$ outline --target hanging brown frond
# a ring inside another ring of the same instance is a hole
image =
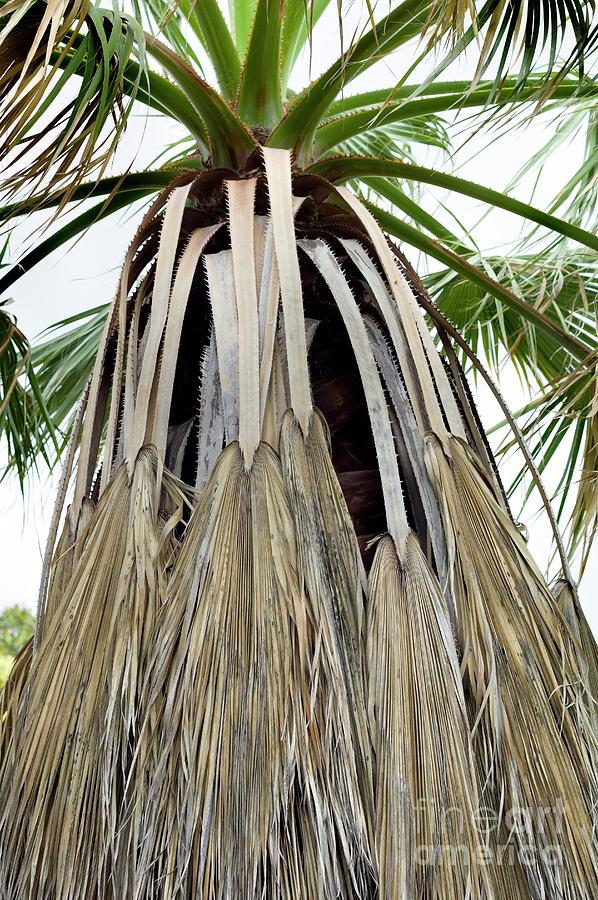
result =
[[[280,458],[297,536],[298,569],[313,609],[314,629],[326,653],[321,660],[330,667],[318,676],[319,686],[320,717],[329,745],[321,760],[333,761],[339,753],[349,761],[355,757],[357,770],[352,776],[361,794],[360,801],[367,813],[366,823],[370,823],[373,810],[372,783],[372,766],[368,725],[365,710],[365,690],[363,665],[365,576],[354,531],[339,482],[330,459],[326,424],[318,410],[314,410],[308,435],[304,438],[301,428],[292,411],[286,410],[280,432]],[[342,684],[347,698],[339,694],[338,721],[331,721],[330,697],[340,690]],[[327,773],[320,763],[318,777],[322,779],[321,790],[325,791],[327,782],[334,783],[334,772]]]
[[[221,453],[191,520],[170,580],[163,612],[154,639],[148,691],[150,707],[137,765],[129,786],[132,809],[140,803],[138,831],[124,857],[139,848],[134,877],[139,897],[181,897],[199,893],[213,897],[363,897],[369,877],[366,824],[353,748],[344,679],[337,662],[334,682],[328,669],[338,654],[300,583],[295,531],[276,454],[261,443],[248,473],[237,443]]]
[[[6,682],[0,692],[0,760],[4,760],[10,751],[11,744],[18,719],[18,712],[24,692],[27,686],[33,650],[33,637],[25,643],[16,656]]]
[[[40,625],[48,621],[60,606],[61,602],[74,570],[83,551],[83,544],[94,509],[94,503],[88,498],[84,498],[75,523],[71,523],[71,519],[68,509],[62,531],[55,548],[47,596],[48,600],[44,609],[40,611]]]
[[[582,698],[590,716],[596,721],[598,714],[598,648],[590,626],[579,602],[575,588],[567,581],[563,580],[558,583],[554,591],[555,598],[571,633],[566,636],[571,650],[577,657],[579,670],[583,677],[582,689],[586,692]],[[580,726],[584,728],[584,722],[580,721]]]
[[[582,557],[580,570],[581,576],[587,566],[590,550],[598,528],[598,378],[595,379],[591,405],[586,414],[588,425],[582,456],[581,471],[578,490],[570,522],[570,544],[569,551],[572,555],[577,549],[581,549]]]
[[[156,504],[161,487],[174,494],[168,477],[161,482],[155,454],[146,450],[138,457],[130,487],[125,466],[120,467],[82,536],[82,550],[63,589],[55,614],[47,620],[45,631],[33,660],[17,714],[18,726],[8,754],[2,759],[0,790],[3,813],[1,858],[13,860],[10,867],[2,867],[2,887],[7,896],[105,897],[109,883],[116,839],[122,823],[119,818],[123,789],[134,748],[140,699],[144,689],[144,662],[148,647],[148,630],[163,594],[164,575],[159,563],[160,524]]]
[[[486,869],[477,819],[479,804],[476,776],[456,649],[441,592],[415,537],[412,533],[408,539],[404,560],[400,563],[393,542],[386,536],[378,545],[370,577],[370,603],[368,633],[369,710],[376,755],[376,831],[381,896],[395,898],[409,897],[452,898],[493,896],[491,870]]]
[[[466,692],[472,704],[471,720],[477,747],[487,779],[495,785],[496,797],[505,797],[505,811],[518,816],[515,834],[521,853],[533,846],[533,858],[525,868],[532,892],[543,891],[550,897],[577,897],[580,889],[589,893],[596,878],[592,811],[596,796],[596,732],[587,713],[581,728],[576,716],[583,710],[584,677],[566,639],[567,626],[516,528],[499,505],[487,477],[462,442],[452,439],[449,460],[437,441],[429,439],[428,447],[450,550],[454,596],[457,612]],[[561,847],[560,866],[553,865],[550,848]],[[538,809],[549,811],[538,819]]]

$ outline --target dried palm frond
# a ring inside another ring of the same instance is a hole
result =
[[[358,767],[357,779],[362,793],[362,801],[370,823],[373,808],[370,742],[365,710],[365,691],[363,663],[365,574],[354,531],[340,486],[330,458],[326,424],[318,410],[314,411],[308,435],[304,437],[291,409],[283,417],[280,436],[280,454],[283,473],[295,526],[299,572],[313,608],[314,626],[318,631],[318,640],[325,649],[330,670],[319,675],[321,698],[330,695],[333,684],[343,683],[347,694],[346,709],[340,706],[341,720],[335,723],[328,721],[328,735],[341,753],[341,739],[351,742]],[[333,760],[334,754],[331,747],[326,757]],[[330,714],[320,712],[324,723]],[[351,725],[344,721],[348,712]],[[329,680],[328,686],[323,680],[324,673]],[[326,781],[326,771],[320,775]]]
[[[566,580],[562,580],[554,587],[553,592],[556,600],[569,629],[574,651],[578,657],[579,663],[579,669],[584,678],[582,687],[588,691],[585,698],[591,716],[596,720],[598,716],[598,647],[589,624],[581,606],[578,598],[576,589]]]
[[[65,897],[120,895],[113,880],[119,842],[123,842],[131,823],[122,806],[129,769],[134,756],[151,630],[163,598],[177,540],[173,532],[192,502],[191,491],[180,489],[178,481],[162,468],[174,374],[173,362],[157,368],[160,348],[167,350],[180,339],[180,322],[202,247],[217,226],[194,233],[181,255],[176,275],[172,273],[179,248],[181,222],[189,187],[175,187],[149,211],[127,258],[111,316],[107,320],[90,387],[79,457],[75,494],[54,559],[48,593],[42,597],[42,621],[27,684],[2,764],[0,791],[6,802],[0,826],[1,854],[15,859],[9,871],[2,871],[3,888],[10,896],[23,897],[39,892]],[[127,297],[132,283],[144,270],[135,257],[147,252],[145,242],[156,234],[156,214],[166,204],[152,295],[152,314],[146,332],[140,337],[138,314],[145,297],[143,281],[130,304]],[[110,386],[112,391],[101,479],[94,477]],[[156,428],[165,433],[159,448],[143,446]],[[12,800],[28,815],[19,821],[10,807]],[[124,406],[122,426],[117,422],[121,402]]]
[[[213,897],[363,897],[369,878],[366,826],[353,754],[343,673],[334,685],[326,671],[339,650],[326,646],[321,623],[299,583],[295,531],[277,456],[265,443],[258,447],[249,473],[236,442],[221,453],[191,519],[172,576],[155,637],[149,685],[150,709],[137,767],[129,787],[134,808],[137,785],[146,785],[139,815],[134,894],[140,897],[183,897],[198,893]]]
[[[5,759],[10,747],[12,736],[17,722],[19,706],[28,682],[29,672],[32,658],[33,644],[33,637],[25,643],[16,656],[7,679],[0,692],[0,760]]]
[[[59,607],[73,572],[81,555],[86,532],[93,515],[94,504],[87,496],[82,502],[76,521],[72,524],[68,509],[62,531],[54,551],[46,602],[41,613],[39,628],[40,630]]]
[[[400,563],[394,544],[387,536],[379,542],[370,576],[370,599],[368,634],[369,707],[377,757],[376,807],[378,852],[380,863],[380,896],[396,898],[409,897],[452,898],[493,896],[492,878],[485,868],[482,843],[477,821],[479,802],[474,762],[456,649],[444,602],[436,579],[431,571],[414,534],[409,535],[404,558]]]
[[[395,456],[390,421],[365,324],[339,263],[323,242],[299,242],[325,280],[344,320],[362,379],[382,480],[389,536],[383,539],[376,552],[370,582],[368,641],[369,683],[369,716],[374,735],[375,769],[376,848],[381,896],[396,897],[425,895],[441,897],[484,896],[488,881],[480,862],[481,845],[476,829],[477,785],[458,661],[445,604],[437,578],[428,565],[409,526]],[[416,865],[423,851],[429,854],[429,867]],[[419,339],[420,333],[411,319],[410,335]],[[428,364],[423,355],[418,359],[421,373]],[[416,613],[420,615],[418,632],[415,621]]]
[[[272,311],[273,248],[265,234],[261,254],[249,243],[239,251],[238,238],[253,211],[253,183],[227,184],[232,249],[208,254],[205,261],[215,337],[203,364],[216,364],[222,392],[222,423],[230,439],[239,433],[240,447],[228,446],[214,466],[175,561],[163,615],[158,620],[150,692],[136,765],[127,790],[132,827],[118,859],[119,881],[140,896],[176,895],[203,886],[204,891],[252,896],[267,885],[287,896],[361,896],[371,882],[369,845],[372,799],[359,641],[355,633],[364,582],[361,564],[331,465],[328,469],[328,490],[336,493],[329,506],[321,506],[322,525],[305,535],[322,541],[322,528],[336,523],[339,561],[317,581],[310,570],[311,554],[297,556],[293,529],[307,527],[303,514],[292,520],[276,457],[262,445],[254,450],[257,415],[266,423],[266,408],[255,407],[255,394],[236,387],[243,378],[266,384],[277,370]],[[281,274],[287,352],[294,344],[299,296],[296,288],[297,252],[293,238],[281,247],[291,266],[276,259]],[[247,648],[244,672],[237,654],[229,661],[230,647],[249,639],[241,627],[249,615],[262,617],[274,601],[283,632],[270,638],[261,624],[260,645]],[[316,447],[322,447],[323,433],[317,423],[310,441],[305,482],[294,486],[313,495],[308,478],[323,479]],[[213,729],[215,721],[227,723],[228,732],[212,733],[210,740],[227,743],[215,754],[233,768],[212,771],[203,729]],[[270,687],[250,672],[271,669],[274,653],[294,702],[290,708],[276,680]],[[261,361],[254,353],[250,309],[263,311]],[[211,418],[215,403],[202,375],[204,410]],[[243,720],[237,718],[249,685],[255,695]],[[259,303],[250,275],[258,275],[259,261],[263,266]],[[207,471],[203,456],[217,448],[202,448],[197,471]],[[266,726],[266,715],[288,723],[283,727]],[[253,758],[265,738],[271,754]],[[235,637],[223,643],[223,629],[234,629]],[[273,220],[280,217],[276,199],[271,195]],[[286,436],[289,441],[295,426],[287,416]],[[301,455],[302,432],[291,442]],[[282,214],[293,216],[290,202]],[[192,720],[199,731],[188,731]]]
[[[0,785],[2,800],[1,858],[13,860],[11,866],[2,870],[3,888],[8,897],[52,895],[65,898],[107,896],[123,789],[134,747],[140,697],[143,691],[145,655],[148,649],[147,630],[157,610],[164,580],[159,551],[161,526],[156,503],[161,487],[178,499],[179,491],[166,474],[162,479],[155,454],[147,449],[137,459],[130,487],[125,465],[118,470],[82,537],[82,549],[53,616],[49,618],[32,663],[16,717],[18,722],[9,751],[3,758]]]
[[[396,265],[376,225],[355,199],[341,194],[365,225],[395,298],[404,335],[393,336],[390,309],[381,291],[375,293],[399,359],[404,359],[403,338],[416,366],[406,383],[412,404],[421,403],[439,437],[429,439],[434,449],[435,481],[449,547],[450,568],[468,694],[474,698],[473,722],[484,778],[495,786],[494,800],[500,804],[504,796],[512,811],[524,805],[527,810],[552,807],[555,815],[550,823],[526,822],[517,837],[521,854],[531,841],[539,857],[524,867],[532,890],[546,892],[548,896],[575,896],[580,884],[588,888],[595,876],[591,843],[593,839],[591,816],[596,794],[596,730],[582,702],[583,680],[576,657],[561,636],[561,628],[566,628],[539,572],[534,566],[491,478],[464,441],[451,435],[454,419],[445,400],[449,395],[448,373],[434,363],[435,350],[427,341]],[[543,740],[542,765],[531,776],[525,774],[530,764],[529,745],[516,736],[530,727],[538,741]],[[321,255],[311,253],[338,302],[349,304],[349,295],[326,274]],[[560,837],[560,804],[564,804],[564,861],[545,859]],[[438,477],[439,458],[448,460],[460,476]],[[360,365],[365,390],[371,377],[365,355]],[[357,355],[359,344],[356,326],[350,336]],[[391,504],[387,504],[388,529],[393,533]],[[383,454],[378,453],[383,483],[390,475],[383,470]],[[444,420],[434,406],[441,396]],[[378,444],[377,423],[372,416],[374,439]],[[401,540],[394,540],[401,559]],[[570,761],[562,772],[564,753]],[[462,506],[467,503],[463,524]]]
[[[78,442],[87,405],[89,384],[88,383],[80,399],[68,442],[47,537],[42,566],[42,571],[38,593],[34,648],[37,648],[48,612],[48,590],[57,537],[67,495]],[[73,555],[77,553],[73,546],[79,524],[82,524],[81,534],[88,520],[89,507],[94,504],[85,497],[85,512],[82,504],[75,522],[71,520],[71,510],[67,511],[59,543],[63,551],[67,553],[66,570],[64,570],[58,557],[55,564],[61,571],[55,573],[59,583],[56,599],[52,598],[54,608],[58,607],[61,589],[66,581],[66,575],[72,571]]]
[[[571,515],[570,528],[570,553],[581,547],[582,557],[580,570],[582,575],[587,564],[591,547],[598,529],[598,379],[595,380],[591,403],[584,416],[580,417],[576,429],[579,433],[585,425],[586,434],[581,456],[581,472],[578,491]]]
[[[430,466],[435,478],[449,547],[466,693],[472,707],[471,718],[478,753],[487,778],[494,786],[495,796],[504,798],[506,816],[516,817],[515,836],[522,853],[533,847],[533,855],[525,869],[532,892],[543,892],[549,897],[578,897],[580,889],[590,894],[596,879],[591,813],[596,797],[596,735],[591,718],[583,712],[584,679],[575,656],[567,641],[567,626],[541,576],[531,560],[521,536],[495,498],[493,488],[465,445],[454,438],[450,443],[450,460],[434,437],[428,440]],[[555,847],[561,849],[557,864],[551,856]],[[584,715],[581,728],[577,716]]]
[[[0,888],[13,900],[34,896],[184,900],[190,896],[247,898],[486,897],[536,896],[566,900],[588,892],[595,874],[589,842],[597,785],[595,723],[578,635],[557,608],[508,514],[457,367],[443,365],[417,306],[414,284],[362,202],[314,175],[293,176],[289,151],[268,149],[241,173],[218,169],[181,175],[151,206],[128,252],[90,380],[71,507],[57,551],[29,672],[7,697],[0,767],[0,861]],[[512,808],[546,806],[563,803],[562,819],[511,829]],[[543,852],[559,839],[565,861],[519,860],[528,841]],[[477,808],[483,802],[496,814],[496,831],[478,828]],[[518,852],[511,869],[497,871],[504,848]]]

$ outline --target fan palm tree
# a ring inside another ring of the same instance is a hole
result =
[[[568,561],[539,473],[569,429],[574,433],[568,488],[581,453],[588,471],[573,512],[572,545],[589,541],[595,522],[595,333],[591,330],[596,239],[591,230],[596,86],[583,65],[595,43],[591,2],[449,4],[407,0],[379,15],[368,3],[366,27],[345,44],[341,57],[301,92],[289,90],[292,69],[328,1],[232,0],[228,14],[213,0],[137,3],[128,11],[83,0],[6,0],[1,9],[0,141],[7,160],[2,215],[8,226],[33,211],[55,210],[48,232],[0,278],[3,291],[52,250],[111,213],[151,199],[124,261],[113,303],[72,319],[72,328],[34,350],[3,312],[1,423],[20,476],[38,455],[62,455],[63,472],[46,554],[35,637],[18,658],[0,700],[0,896],[7,898],[491,898],[590,898],[598,877],[593,822],[598,787],[596,702],[598,653],[580,609]],[[469,107],[482,119],[529,109],[532,103],[590,120],[587,158],[548,212],[451,174],[419,166],[410,146],[446,141],[449,111]],[[534,409],[550,409],[557,428],[548,450],[525,443],[531,420],[504,413],[550,515],[563,567],[559,585],[550,591],[515,523],[465,378],[464,365],[473,366],[500,397],[475,350],[496,362],[496,334],[517,365],[545,387]],[[507,259],[486,258],[425,209],[411,187],[424,184],[478,199],[544,230]],[[160,166],[112,177],[107,170],[135,101],[176,121],[188,135]],[[347,86],[374,63],[407,44],[435,66],[427,79],[351,95]],[[446,65],[477,41],[479,61],[473,82],[444,82]],[[425,253],[444,267],[427,278],[432,297],[394,240]],[[99,202],[74,215],[68,212],[93,197]],[[203,76],[208,59],[218,86]]]

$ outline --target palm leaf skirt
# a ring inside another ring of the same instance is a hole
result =
[[[553,598],[511,518],[496,470],[458,370],[445,367],[418,307],[418,279],[390,248],[372,217],[354,196],[318,178],[293,174],[288,151],[266,149],[246,178],[224,170],[184,174],[152,205],[129,249],[81,415],[81,432],[67,457],[63,495],[76,457],[75,487],[57,542],[51,537],[36,638],[19,659],[0,700],[0,896],[6,900],[124,898],[401,898],[590,898],[598,881],[593,820],[597,799],[596,650],[570,585]]]

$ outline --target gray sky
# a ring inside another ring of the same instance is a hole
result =
[[[31,338],[60,318],[112,299],[122,259],[140,216],[114,216],[98,224],[74,245],[61,249],[14,285],[12,310],[25,333]],[[30,480],[24,502],[15,479],[6,479],[0,486],[0,606],[18,603],[35,608],[44,543],[53,503],[56,478],[43,477]],[[551,124],[545,115],[515,133],[500,138],[489,146],[477,139],[456,154],[456,161],[465,164],[466,178],[503,190],[517,171],[551,135]],[[178,131],[162,119],[137,116],[131,121],[113,170],[119,172],[134,159],[133,170],[152,161],[165,142],[176,139]],[[583,140],[580,136],[554,155],[538,181],[534,201],[536,206],[546,206],[582,158]],[[496,211],[486,217],[475,233],[483,250],[499,249],[514,240],[520,232],[522,222],[510,214]],[[547,569],[550,553],[550,531],[545,515],[539,513],[536,498],[526,508],[522,518],[530,531],[530,547],[542,571]],[[338,55],[338,31],[333,7],[327,20],[316,30],[311,69],[312,78]],[[353,84],[352,91],[372,89],[398,81],[408,59],[403,54],[377,64]],[[598,635],[598,551],[594,552],[580,588],[580,595],[593,628]],[[434,190],[434,196],[449,204],[450,213],[466,225],[473,225],[481,217],[482,207],[474,201]],[[512,408],[518,408],[529,398],[507,365],[501,385]],[[489,393],[472,384],[486,428],[502,418]],[[11,259],[17,258],[19,241],[24,249],[34,224],[28,220],[11,246]],[[304,57],[296,68],[293,84],[298,89],[308,80],[309,60]],[[470,77],[473,62],[448,69],[446,79]],[[422,154],[421,161],[449,170],[450,162],[432,154]],[[508,459],[502,468],[505,480],[517,469],[517,458]],[[516,195],[527,200],[532,186],[529,178],[518,187]],[[557,460],[548,486],[555,484],[559,474]],[[417,253],[406,247],[411,262],[418,264]],[[347,16],[346,34],[355,17],[354,12]]]

